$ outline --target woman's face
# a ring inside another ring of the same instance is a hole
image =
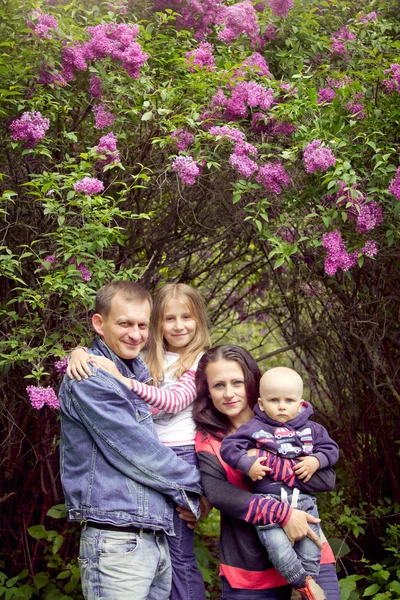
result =
[[[205,371],[210,397],[216,409],[223,414],[227,416],[234,428],[238,427],[254,416],[252,411],[248,404],[247,394],[245,386],[244,374],[242,368],[236,361],[222,359],[216,362],[209,363],[206,368]]]

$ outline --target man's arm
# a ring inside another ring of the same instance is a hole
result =
[[[79,418],[104,455],[114,467],[132,480],[152,488],[168,496],[178,504],[193,510],[194,504],[185,492],[202,493],[199,470],[181,459],[170,449],[163,445],[159,441],[145,425],[139,423],[139,419],[143,419],[136,409],[135,403],[128,399],[128,392],[122,383],[99,370],[94,370],[93,375],[87,379],[71,382],[71,393],[73,406]],[[144,418],[151,419],[150,414]],[[196,505],[194,513],[198,513]]]

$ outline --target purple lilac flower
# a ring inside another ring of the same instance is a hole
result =
[[[110,126],[114,123],[115,117],[112,112],[106,110],[105,105],[101,103],[93,107],[93,112],[95,115],[95,122],[94,127],[97,129],[102,129]]]
[[[58,25],[57,21],[53,15],[47,14],[42,12],[40,7],[28,15],[33,19],[37,19],[37,23],[35,24],[28,20],[26,22],[27,27],[33,30],[34,35],[39,38],[44,38],[51,39],[52,37],[50,31],[52,29],[57,29]]]
[[[336,96],[336,94],[334,90],[328,87],[324,87],[326,88],[320,88],[318,91],[318,98],[317,102],[318,104],[327,103],[331,103]]]
[[[386,79],[381,82],[386,88],[386,93],[397,92],[400,96],[400,64],[394,63],[389,67],[391,68],[384,71],[385,74],[390,74],[392,79]]]
[[[317,139],[306,145],[304,152],[305,169],[307,173],[312,173],[317,170],[326,171],[330,167],[335,165],[336,160],[331,150],[325,147],[321,147],[322,141]]]
[[[74,264],[75,265],[77,270],[81,273],[81,276],[82,280],[87,282],[91,280],[92,274],[93,273],[88,270],[86,263],[82,262],[78,264],[76,258],[71,258],[69,261],[70,264]]]
[[[273,193],[280,194],[284,186],[288,186],[291,182],[290,178],[283,167],[280,163],[273,164],[270,162],[260,167],[256,177],[257,182],[263,185]]]
[[[333,33],[331,39],[330,37],[331,43],[331,50],[333,54],[344,55],[347,53],[345,42],[354,40],[356,37],[348,28],[346,25],[339,30]]]
[[[102,96],[102,79],[94,74],[91,74],[89,88],[91,96],[96,99],[100,99]]]
[[[24,141],[26,148],[32,148],[37,144],[39,140],[44,138],[47,130],[50,125],[49,119],[42,117],[41,112],[30,111],[32,112],[24,112],[20,119],[13,120],[10,125],[11,136],[14,141]]]
[[[42,85],[51,85],[62,87],[66,87],[67,83],[62,74],[48,69],[47,65],[43,64],[41,69],[39,73],[39,78],[38,83]]]
[[[248,35],[252,39],[256,38],[259,32],[259,28],[256,16],[256,12],[252,4],[249,0],[246,0],[230,6],[221,6],[218,17],[218,21],[223,23],[225,27],[223,30],[218,33],[218,39],[229,43],[234,39],[238,37],[243,33]]]
[[[49,386],[47,388],[31,386],[29,386],[26,388],[32,407],[38,410],[42,408],[45,404],[52,408],[60,408],[59,402],[54,389]]]
[[[280,17],[285,18],[287,17],[289,11],[293,8],[294,4],[293,0],[268,0],[271,10],[273,14]]]
[[[189,132],[182,128],[179,128],[172,133],[171,136],[175,140],[176,146],[177,151],[185,151],[193,144],[194,140],[194,136]]]
[[[237,142],[241,142],[244,141],[244,134],[239,130],[226,125],[224,126],[214,126],[209,129],[209,133],[214,136],[219,136],[233,140]]]
[[[343,88],[345,85],[349,85],[353,81],[347,76],[343,76],[345,77],[341,80],[336,80],[332,78],[328,77],[326,80],[327,85],[332,88],[339,89]]]
[[[366,115],[363,104],[351,101],[350,100],[347,104],[347,108],[350,114],[357,118],[358,119],[362,120],[366,118]]]
[[[351,268],[356,264],[358,257],[358,251],[356,250],[349,254],[346,249],[344,242],[339,231],[336,230],[325,234],[324,233],[322,245],[328,251],[325,260],[324,268],[327,275],[334,276],[339,268],[345,272]]]
[[[77,182],[73,186],[77,193],[84,193],[88,195],[98,194],[104,191],[104,185],[99,179],[86,176]]]
[[[366,14],[361,14],[358,19],[359,22],[363,23],[367,23],[371,21],[377,21],[377,13],[374,11],[373,11],[369,13],[365,15]]]
[[[362,248],[362,252],[367,256],[371,258],[375,256],[378,253],[377,244],[376,242],[372,240],[368,240],[365,244],[366,245]]]
[[[359,213],[357,217],[357,233],[367,233],[383,222],[383,212],[382,208],[378,203],[373,200],[367,203],[361,203],[359,206]]]
[[[250,56],[243,61],[242,67],[246,67],[250,68],[255,72],[262,75],[272,79],[272,75],[264,58],[260,53],[256,52]],[[235,76],[243,76],[243,69],[239,69],[235,71]]]
[[[214,71],[216,67],[213,54],[214,52],[214,46],[211,44],[206,42],[202,42],[197,49],[186,53],[186,62],[188,66],[188,69],[191,73],[196,71],[196,66],[199,68],[203,68],[208,71]]]
[[[199,176],[200,172],[200,167],[192,157],[188,156],[178,156],[173,160],[172,165],[172,170],[176,172],[182,180],[185,185],[193,185],[197,176]]]
[[[54,367],[57,373],[61,375],[65,375],[68,365],[68,357],[65,357],[61,359],[54,362]]]
[[[400,167],[398,167],[395,177],[391,180],[388,190],[395,196],[396,200],[400,200]]]
[[[269,110],[273,103],[273,91],[271,87],[267,89],[263,86],[254,82],[240,81],[232,91],[231,97],[226,106],[226,117],[230,120],[236,120],[247,116],[247,107],[254,107],[258,106],[263,110]]]
[[[286,82],[281,82],[279,86],[280,88],[281,89],[285,91],[287,95],[293,95],[297,94],[298,90],[298,88],[293,86],[292,84],[284,83]]]
[[[231,153],[229,160],[229,162],[243,177],[249,178],[254,172],[258,170],[258,165],[248,157],[244,154]]]
[[[43,262],[40,266],[41,269],[47,269],[46,265],[43,263],[49,263],[50,267],[53,267],[55,262],[55,255],[48,255],[43,258]]]
[[[108,164],[115,164],[120,163],[120,157],[119,152],[117,149],[117,139],[115,135],[111,132],[106,135],[101,137],[97,146],[96,149],[97,154],[105,155],[105,159],[99,161],[100,165],[104,166]]]

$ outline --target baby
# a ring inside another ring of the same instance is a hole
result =
[[[255,417],[237,429],[235,433],[225,438],[221,447],[221,456],[226,463],[248,475],[254,483],[253,491],[278,500],[290,502],[292,506],[318,517],[316,498],[309,494],[300,492],[298,488],[308,481],[317,470],[333,466],[339,458],[338,446],[329,436],[325,428],[309,419],[313,413],[311,405],[303,400],[303,380],[295,370],[284,367],[277,367],[267,371],[260,380],[260,397],[254,409]],[[326,596],[315,580],[319,573],[321,554],[316,544],[306,536],[292,547],[283,527],[273,524],[265,526],[256,526],[259,538],[267,550],[270,561],[286,580],[300,592],[301,597],[311,600],[323,600]],[[310,523],[311,528],[320,535],[319,525]],[[317,487],[315,491],[326,491]]]

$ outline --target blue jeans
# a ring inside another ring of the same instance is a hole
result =
[[[305,586],[306,577],[310,576],[316,579],[319,573],[321,553],[316,544],[306,536],[292,546],[283,528],[279,525],[271,524],[266,526],[256,528],[260,540],[267,551],[269,560],[279,572],[289,583],[295,587],[300,588]],[[300,494],[297,501],[297,508],[306,512],[318,518],[318,514],[315,497],[310,495]],[[312,530],[320,536],[320,528],[318,524],[309,523]],[[280,500],[280,496],[272,495],[267,496]],[[288,500],[290,504],[292,496],[288,495]]]
[[[170,596],[171,582],[171,564],[166,536],[163,532],[156,535],[149,533],[132,533],[120,531],[108,531],[90,527],[81,532],[79,563],[83,593],[86,600],[154,600],[168,600]]]
[[[176,536],[167,536],[169,546],[172,568],[172,583],[171,600],[206,600],[206,596],[204,582],[200,571],[197,565],[196,557],[194,553],[194,530],[190,529],[185,521],[180,518],[177,511],[175,509],[173,522]],[[198,463],[194,446],[188,446],[172,447],[175,453],[190,464],[198,467]]]
[[[291,590],[291,586],[285,586],[263,590],[245,590],[232,588],[224,577],[222,577],[222,600],[290,600]],[[320,565],[320,571],[317,582],[325,592],[326,600],[340,600],[340,593],[335,565],[334,563]],[[251,573],[249,573],[249,578],[251,581]]]

